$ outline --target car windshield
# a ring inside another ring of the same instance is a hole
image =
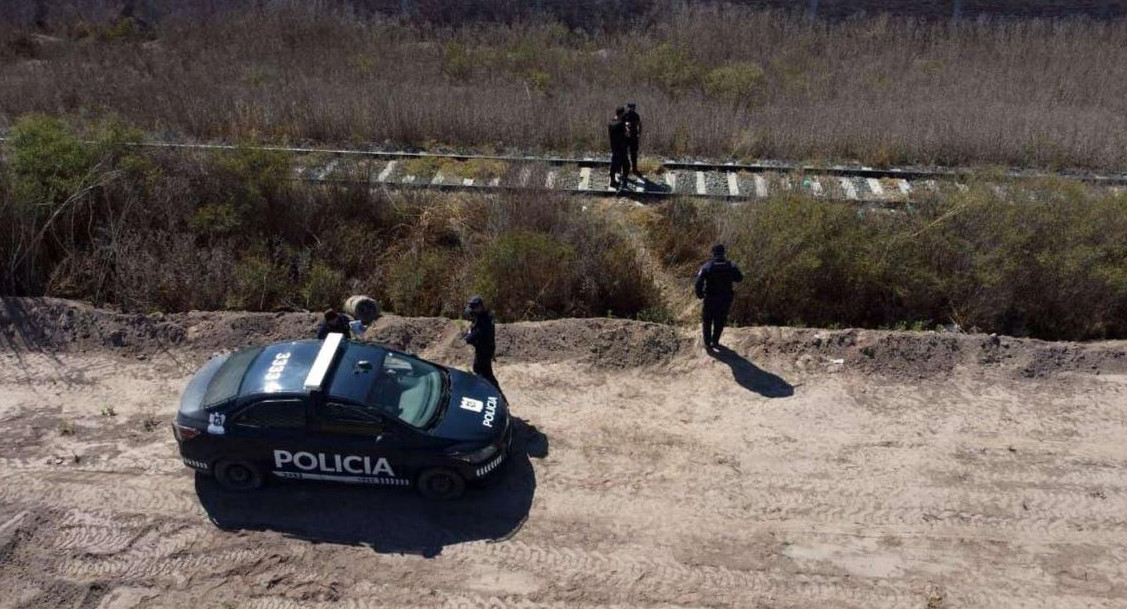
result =
[[[414,427],[425,428],[439,410],[445,382],[444,372],[436,366],[410,356],[372,345],[349,343],[334,373],[329,393],[334,398],[348,400],[387,413]]]

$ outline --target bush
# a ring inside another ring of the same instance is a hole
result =
[[[684,253],[685,264],[680,271],[687,282],[695,264],[690,264],[691,255],[703,256],[703,242],[690,234],[714,231],[746,274],[733,305],[733,318],[740,323],[899,328],[929,328],[954,323],[965,329],[1053,339],[1091,339],[1127,336],[1127,201],[1063,181],[1041,184],[1027,200],[1004,198],[985,187],[915,205],[911,211],[870,212],[793,195],[719,212],[684,202],[669,203],[649,229],[651,245],[672,265]]]
[[[695,267],[707,257],[709,245],[716,242],[719,228],[713,216],[717,212],[718,206],[697,203],[684,199],[676,199],[660,208],[660,216],[655,220],[647,223],[647,238],[649,245],[660,257],[663,264],[670,267],[679,267],[687,264]]]
[[[43,214],[48,214],[69,197],[78,192],[91,180],[91,173],[97,160],[93,148],[83,145],[79,138],[68,130],[60,120],[43,115],[34,114],[20,118],[13,129],[10,138],[10,158],[8,164],[14,202],[26,211],[37,210]]]
[[[704,90],[707,95],[728,102],[742,104],[749,104],[759,99],[764,92],[765,74],[762,68],[754,62],[737,62],[713,69],[705,75],[703,83]]]
[[[454,258],[448,251],[419,249],[396,256],[390,263],[386,277],[388,302],[391,310],[403,315],[441,316],[456,317],[460,314],[464,293],[459,280],[460,274]]]
[[[347,295],[344,276],[342,272],[320,262],[314,264],[309,270],[305,278],[305,283],[301,291],[303,305],[306,309],[315,310],[323,310],[330,307],[340,307]]]
[[[671,43],[663,43],[646,51],[639,59],[640,70],[647,80],[656,85],[669,94],[681,94],[698,83],[702,69],[687,47]]]
[[[226,306],[233,309],[261,311],[274,309],[290,301],[292,286],[283,269],[261,256],[248,256],[237,263],[234,269],[234,282],[227,297]]]
[[[873,327],[895,318],[897,286],[890,275],[889,265],[893,260],[882,255],[889,232],[895,230],[895,222],[880,215],[861,216],[851,207],[830,205],[801,196],[775,198],[760,206],[743,206],[722,219],[724,229],[720,236],[744,271],[745,279],[732,306],[735,319],[754,323],[824,325],[839,321],[849,325]]]
[[[220,189],[221,201],[230,207],[239,220],[239,227],[269,227],[271,220],[278,217],[276,213],[283,210],[273,208],[271,204],[289,186],[292,173],[289,155],[282,152],[245,148],[237,148],[214,156],[211,168],[214,172],[214,185]]]
[[[575,250],[545,234],[518,230],[503,234],[481,254],[473,270],[473,290],[482,296],[500,319],[508,320],[525,319],[545,319],[573,315],[577,307],[574,299],[576,278],[574,272]]]
[[[446,175],[461,178],[471,178],[481,182],[486,182],[494,178],[503,177],[510,167],[505,161],[482,159],[470,159],[465,161],[448,161],[441,165],[441,171]]]

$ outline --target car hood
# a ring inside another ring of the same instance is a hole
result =
[[[459,442],[481,444],[495,440],[502,435],[508,423],[507,405],[497,389],[491,384],[478,376],[455,370],[449,370],[451,387],[449,400],[441,419],[429,432],[431,436]]]

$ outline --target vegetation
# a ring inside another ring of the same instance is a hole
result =
[[[663,206],[661,220],[649,226],[650,243],[687,282],[700,259],[703,242],[724,241],[746,275],[733,307],[733,316],[739,323],[902,328],[930,328],[957,323],[963,329],[1056,339],[1085,339],[1127,336],[1127,196],[1097,195],[1066,181],[1047,181],[1035,189],[1036,196],[1020,200],[1005,197],[987,186],[932,200],[902,212],[865,211],[849,206],[828,204],[798,195],[776,197],[762,204],[734,207],[677,202]]]
[[[341,302],[349,292],[369,293],[394,312],[411,315],[458,315],[469,291],[486,293],[503,320],[616,314],[629,317],[659,304],[653,281],[617,227],[584,212],[578,201],[546,196],[530,200],[504,196],[375,193],[363,187],[312,187],[291,179],[287,156],[244,149],[200,155],[130,148],[114,124],[97,132],[77,133],[55,119],[32,115],[16,124],[0,174],[0,255],[6,266],[0,290],[6,294],[40,294],[82,298],[141,311],[235,308],[253,310],[288,308],[321,309]],[[461,163],[468,175],[483,176],[501,171],[495,163]]]
[[[733,308],[738,323],[928,328],[941,324],[1047,338],[1127,337],[1127,198],[1083,189],[1066,180],[1045,182],[1021,195],[974,187],[895,211],[872,211],[811,200],[795,193],[736,208],[674,200],[632,226],[557,195],[386,194],[358,185],[310,186],[298,182],[286,155],[242,148],[209,154],[132,147],[142,133],[237,142],[327,143],[584,152],[603,149],[609,109],[634,100],[646,119],[645,153],[858,160],[869,163],[987,164],[1120,170],[1127,161],[1127,21],[969,20],[958,23],[877,16],[825,22],[749,6],[655,4],[652,0],[543,2],[554,19],[530,19],[519,3],[411,1],[416,11],[405,17],[362,9],[374,3],[226,2],[221,10],[155,0],[155,19],[95,10],[101,0],[35,17],[33,1],[15,0],[0,11],[0,126],[10,130],[0,155],[0,292],[76,297],[136,310],[324,308],[352,292],[369,293],[390,311],[411,315],[457,315],[468,293],[481,292],[504,320],[606,315],[668,320],[653,272],[687,285],[709,242],[724,240],[748,275]],[[487,181],[511,171],[507,163],[421,158],[403,163],[412,174]],[[661,170],[656,155],[641,163],[648,174]]]
[[[584,153],[605,150],[605,124],[613,107],[635,100],[646,121],[644,149],[647,153],[704,155],[721,158],[840,159],[876,164],[902,163],[981,164],[1120,170],[1127,162],[1127,21],[967,19],[961,22],[878,15],[812,22],[799,13],[762,10],[785,2],[743,1],[742,6],[638,0],[628,2],[543,0],[544,15],[530,16],[531,2],[411,0],[410,19],[368,8],[397,10],[398,1],[197,3],[151,0],[146,20],[121,16],[108,0],[89,0],[66,9],[51,5],[43,19],[34,18],[33,0],[14,0],[0,15],[0,129],[31,112],[88,119],[128,115],[130,125],[170,137],[214,140],[385,145],[489,150],[512,149]],[[823,0],[819,9],[834,17],[843,7],[900,10],[909,15],[949,15],[949,4],[889,0],[865,3]],[[1050,14],[1068,2],[1021,2],[1023,14]],[[992,11],[987,2],[964,1],[966,16]]]

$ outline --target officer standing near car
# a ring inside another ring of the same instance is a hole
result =
[[[626,109],[620,106],[615,110],[615,118],[608,124],[608,133],[612,154],[610,170],[610,188],[617,189],[625,185],[625,181],[629,171],[627,154],[628,148],[626,125],[622,118]]]
[[[322,340],[326,338],[330,333],[341,333],[347,338],[352,339],[352,333],[350,325],[353,320],[347,315],[330,308],[324,312],[322,321],[317,328],[317,339]]]
[[[481,376],[492,384],[501,392],[500,386],[493,372],[492,365],[495,355],[495,328],[493,316],[485,307],[483,300],[480,296],[474,296],[468,302],[464,315],[471,320],[471,327],[465,338],[465,342],[473,347],[475,351],[473,366],[473,372]]]
[[[626,126],[627,159],[629,164],[627,173],[632,173],[641,179],[644,178],[639,169],[638,158],[639,143],[642,126],[640,116],[636,110],[636,104],[632,102],[627,104],[627,110],[623,115],[622,119]]]
[[[725,245],[717,244],[711,248],[712,258],[703,264],[696,275],[694,290],[697,298],[703,300],[702,313],[702,334],[706,350],[718,349],[721,334],[725,326],[734,295],[733,284],[743,280],[743,275],[736,265],[726,258]]]

